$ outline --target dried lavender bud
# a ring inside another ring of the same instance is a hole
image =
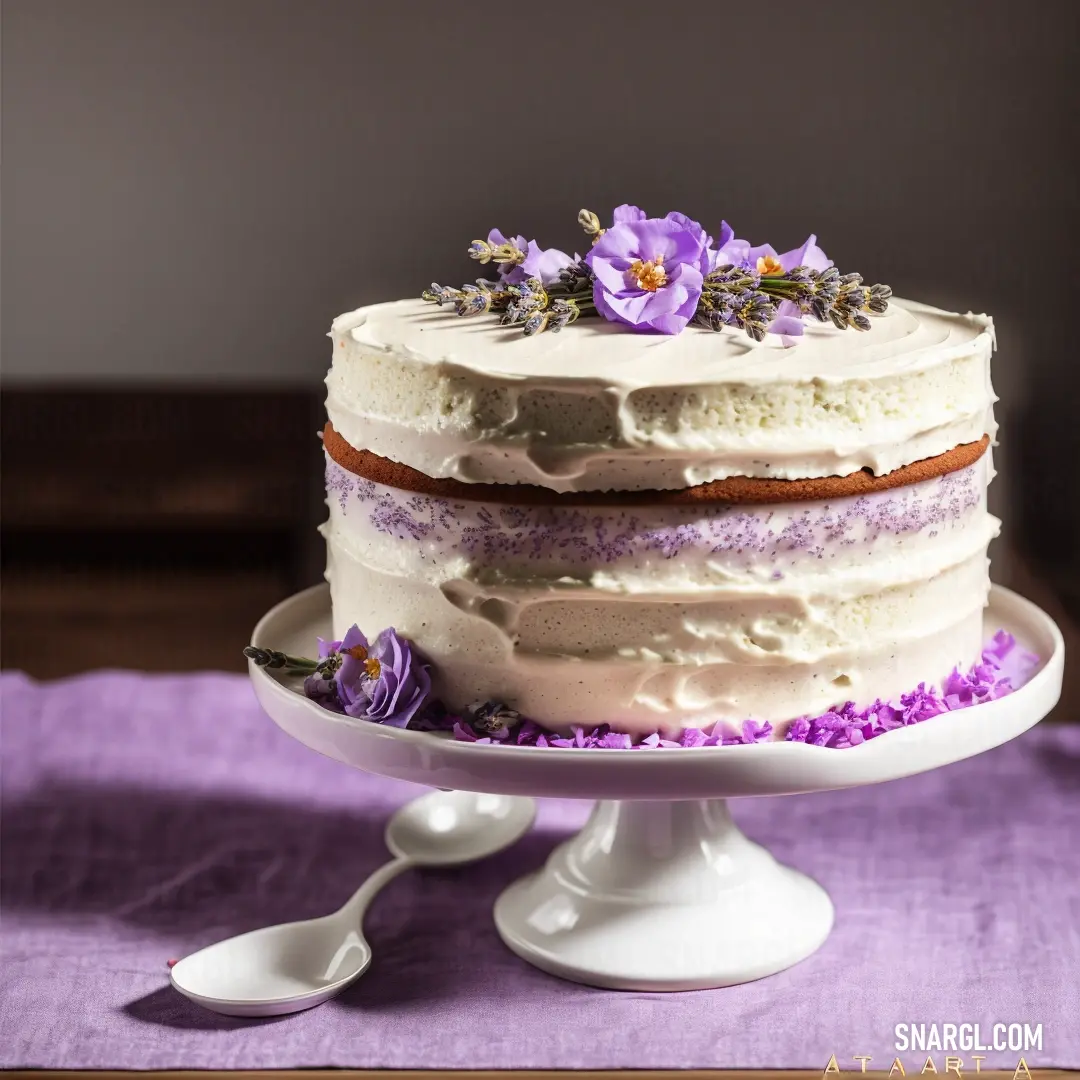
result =
[[[523,323],[523,333],[527,336],[531,336],[546,329],[550,318],[550,311],[541,309],[533,312]]]
[[[508,707],[504,702],[488,701],[471,705],[466,711],[466,718],[471,727],[476,731],[487,735],[496,736],[510,731],[521,723],[522,719],[518,712]]]
[[[559,272],[560,285],[568,292],[578,292],[590,287],[592,278],[590,269],[583,261],[579,261],[562,268]]]
[[[738,298],[738,305],[732,308],[726,319],[729,324],[743,330],[755,341],[762,341],[775,315],[776,309],[771,299],[764,292],[747,290]]]
[[[460,290],[453,289],[449,287],[440,285],[436,282],[432,282],[429,288],[423,291],[422,298],[427,301],[436,303],[441,306],[444,304],[455,304],[460,298],[461,294]]]
[[[277,650],[269,650],[249,645],[244,648],[243,653],[245,657],[253,661],[257,666],[275,670],[281,670],[286,674],[302,674],[309,675],[319,670],[321,666],[319,662],[308,658],[292,656]]]
[[[576,301],[571,299],[556,298],[552,303],[550,308],[551,318],[548,328],[551,332],[557,332],[576,321],[580,314],[580,310]]]
[[[468,250],[469,257],[483,264],[489,263],[492,259],[493,255],[491,246],[486,240],[473,240],[470,244]]]
[[[870,297],[867,304],[868,309],[875,314],[879,314],[883,313],[887,310],[889,301],[892,296],[892,289],[886,285],[874,284],[870,289]]]
[[[491,293],[474,285],[464,285],[461,290],[462,295],[456,306],[458,316],[469,316],[483,313],[489,310],[491,303]]]
[[[524,261],[526,254],[522,251],[512,242],[493,245],[484,240],[473,240],[470,244],[467,252],[469,257],[483,264],[494,262],[508,268],[519,264]]]
[[[600,223],[598,216],[594,213],[586,209],[581,209],[577,217],[578,223],[582,228],[586,235],[595,238],[602,234],[603,230]]]

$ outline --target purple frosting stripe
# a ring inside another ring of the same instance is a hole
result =
[[[900,536],[939,528],[960,519],[979,506],[984,490],[977,464],[926,483],[879,493],[810,504],[800,510],[787,505],[753,511],[718,505],[712,513],[677,511],[668,514],[671,524],[655,525],[632,511],[601,511],[573,508],[466,505],[437,497],[404,492],[352,475],[327,456],[326,487],[345,516],[359,512],[374,531],[404,541],[419,542],[422,554],[465,555],[491,563],[540,560],[558,565],[606,565],[622,559],[675,558],[686,551],[774,562],[792,555],[822,558],[859,542],[870,544],[883,535]]]

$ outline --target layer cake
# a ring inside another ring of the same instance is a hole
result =
[[[606,724],[635,736],[756,718],[781,739],[791,721],[843,702],[888,699],[976,663],[983,645],[982,613],[989,589],[987,548],[999,525],[986,509],[994,399],[990,381],[992,320],[896,300],[858,334],[810,323],[794,348],[771,332],[760,341],[690,326],[679,334],[631,333],[614,321],[584,320],[570,331],[522,336],[490,322],[450,317],[418,299],[366,307],[334,320],[324,439],[329,518],[324,526],[335,631],[392,626],[430,661],[434,692],[452,710],[495,699],[555,731]]]

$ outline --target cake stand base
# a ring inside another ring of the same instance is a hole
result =
[[[781,971],[806,958],[824,942],[833,924],[833,906],[826,892],[810,878],[784,866],[738,830],[723,799],[682,802],[598,802],[584,830],[555,850],[542,870],[513,884],[499,896],[493,915],[502,940],[523,959],[552,974],[589,985],[628,990],[675,991],[721,987],[750,981]]]

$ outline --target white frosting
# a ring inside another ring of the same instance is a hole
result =
[[[327,378],[327,414],[347,442],[434,475],[470,482],[531,483],[558,490],[677,488],[734,475],[803,478],[848,473],[866,467],[880,474],[995,432],[989,365],[993,342],[992,320],[983,315],[958,315],[899,300],[864,333],[811,324],[800,344],[787,349],[773,334],[757,345],[736,331],[718,333],[692,327],[675,337],[635,333],[599,319],[585,320],[557,334],[547,332],[528,338],[484,316],[462,319],[417,299],[369,306],[335,320],[333,365]]]
[[[501,699],[549,726],[609,724],[636,733],[754,717],[778,722],[821,712],[850,698],[862,705],[940,680],[955,666],[968,667],[979,655],[988,582],[986,548],[999,523],[986,512],[986,484],[992,470],[988,455],[962,472],[872,496],[762,507],[530,508],[436,499],[361,481],[330,463],[327,536],[335,635],[355,622],[370,634],[390,624],[415,642],[434,664],[438,692],[454,708],[482,699]]]

